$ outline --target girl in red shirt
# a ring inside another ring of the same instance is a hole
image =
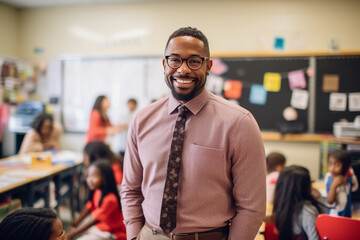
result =
[[[89,166],[87,178],[86,178],[88,186],[90,190],[88,201],[81,212],[78,218],[75,219],[67,235],[67,239],[71,240],[76,236],[82,233],[85,233],[77,240],[105,239],[103,240],[126,240],[126,230],[123,221],[123,215],[122,215],[120,199],[117,189],[112,169],[108,160],[97,160]],[[88,215],[91,215],[89,220],[84,223],[79,225]]]
[[[92,141],[87,144],[84,148],[83,153],[84,161],[84,165],[87,167],[98,159],[105,159],[109,161],[111,165],[117,186],[121,185],[123,176],[122,165],[122,157],[118,155],[114,154],[109,145],[101,141]]]
[[[86,136],[86,144],[91,141],[98,140],[105,141],[107,135],[112,135],[120,132],[126,128],[128,124],[121,124],[114,126],[111,123],[107,114],[107,112],[110,107],[110,101],[105,95],[101,95],[96,98],[90,117],[89,127]]]

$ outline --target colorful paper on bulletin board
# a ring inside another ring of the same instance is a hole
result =
[[[329,108],[332,111],[345,111],[346,109],[347,102],[345,101],[347,100],[346,95],[345,93],[330,93]]]
[[[300,109],[304,110],[307,109],[308,105],[309,94],[307,90],[298,89],[294,89],[292,92],[291,102],[291,106],[294,108]]]
[[[215,94],[220,96],[222,93],[224,83],[224,79],[222,77],[210,74],[207,78],[206,81],[206,88],[211,92]]]
[[[268,72],[264,74],[264,86],[267,91],[272,92],[279,92],[281,87],[281,75],[278,73],[277,73]]]
[[[277,50],[284,50],[285,40],[284,38],[280,37],[275,37],[274,42],[274,49]]]
[[[229,99],[240,99],[242,94],[242,82],[235,80],[227,80],[224,85],[224,96]]]
[[[288,75],[290,89],[293,90],[297,88],[306,88],[306,82],[303,70],[297,70],[295,71],[289,72]]]
[[[253,104],[261,105],[265,105],[265,104],[267,100],[267,92],[263,85],[259,84],[253,84],[251,87],[250,91],[249,102]]]
[[[348,99],[349,103],[349,111],[360,111],[360,92],[355,92],[357,93],[349,93]]]
[[[215,74],[216,75],[221,75],[226,72],[228,71],[228,67],[221,59],[217,58],[216,58],[214,59],[213,60],[213,64],[211,69],[211,73]]]
[[[335,74],[326,74],[324,75],[323,76],[323,85],[322,83],[323,92],[338,92],[339,90],[339,75]]]

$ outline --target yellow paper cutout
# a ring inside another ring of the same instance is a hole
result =
[[[278,73],[274,73],[268,72],[264,74],[264,87],[267,91],[272,92],[279,92],[281,87],[281,75]]]

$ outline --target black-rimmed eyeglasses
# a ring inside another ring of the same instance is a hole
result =
[[[186,59],[184,59],[178,56],[174,55],[168,55],[170,56],[165,56],[166,62],[169,67],[173,69],[177,69],[181,67],[184,61],[186,61],[187,66],[192,70],[197,70],[201,68],[204,62],[204,61],[209,59],[208,57],[192,56]]]

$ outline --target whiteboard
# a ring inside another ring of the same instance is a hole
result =
[[[88,127],[90,114],[95,101],[96,97],[100,95],[105,95],[110,99],[111,107],[108,112],[109,117],[112,122],[116,122],[117,116],[127,113],[127,100],[134,97],[138,102],[138,109],[147,105],[154,99],[158,99],[168,95],[170,92],[164,80],[164,72],[161,57],[135,57],[133,58],[89,58],[83,59],[79,58],[62,60],[63,83],[62,92],[62,111],[63,123],[65,131],[76,132],[85,132]]]

